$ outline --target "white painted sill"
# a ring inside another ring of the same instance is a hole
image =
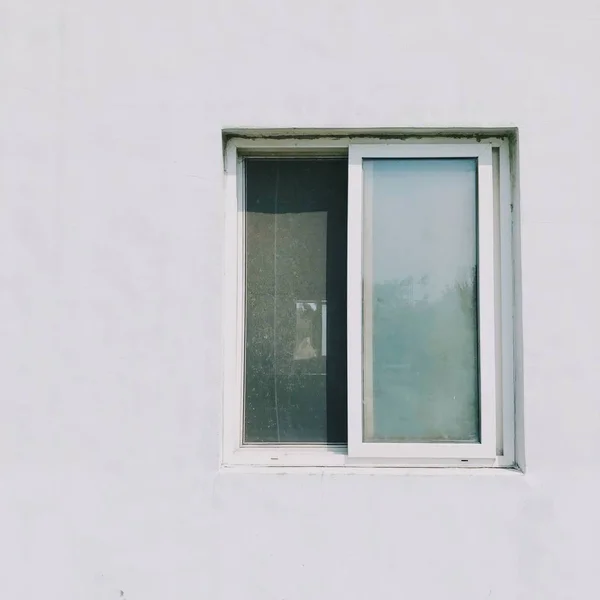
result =
[[[516,477],[523,476],[524,472],[516,466],[510,467],[473,467],[469,468],[453,467],[406,467],[395,466],[379,467],[358,466],[336,467],[305,467],[245,465],[221,465],[219,473],[242,474],[298,475],[337,476],[364,475],[381,477],[390,476],[441,476],[478,477],[482,476],[503,477]]]
[[[392,458],[361,458],[348,456],[346,446],[292,446],[286,447],[244,446],[223,457],[220,470],[226,472],[254,473],[258,472],[278,474],[288,473],[329,474],[453,474],[481,474],[506,475],[523,474],[514,462],[502,456],[491,459],[479,458],[462,459],[450,458],[420,458],[416,457]]]

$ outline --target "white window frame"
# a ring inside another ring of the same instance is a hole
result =
[[[494,219],[492,149],[490,143],[466,144],[380,144],[376,145],[351,144],[349,150],[348,215],[348,452],[350,456],[367,458],[468,459],[495,459],[496,453],[496,351],[494,309],[495,298],[494,255]],[[364,213],[365,201],[363,160],[382,158],[409,158],[428,159],[451,158],[471,158],[477,160],[478,276],[480,422],[480,441],[476,443],[437,443],[365,442],[363,412],[368,403],[372,404],[373,398],[366,398],[365,382],[363,301],[368,286],[364,286],[365,275],[363,269],[366,246],[364,242]]]
[[[309,139],[235,138],[229,140],[225,149],[225,246],[223,306],[224,364],[222,466],[344,468],[403,467],[513,467],[515,462],[515,421],[513,351],[513,293],[511,181],[509,143],[506,138],[410,138],[393,140],[362,137],[322,138]],[[480,355],[481,443],[369,443],[363,441],[363,328],[363,222],[363,175],[362,162],[364,158],[410,158],[470,157],[478,160],[478,292]],[[244,161],[245,155],[319,155],[331,152],[348,153],[348,445],[246,445],[242,443],[244,393],[245,220]]]

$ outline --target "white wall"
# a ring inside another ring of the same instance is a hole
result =
[[[478,600],[594,598],[597,594],[600,523],[599,285],[600,223],[599,111],[600,5],[592,1],[481,1],[287,0],[0,0],[0,599],[172,600],[203,599],[289,600],[391,598]],[[221,128],[232,127],[451,127],[519,126],[520,137],[526,474],[294,475],[219,473],[221,390],[221,290],[223,239]]]

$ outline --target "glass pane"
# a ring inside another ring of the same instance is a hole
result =
[[[342,159],[246,159],[246,320],[244,443],[345,443],[347,438],[346,321],[347,161]]]
[[[479,441],[479,414],[476,273],[476,205],[477,165],[475,159],[374,159],[364,161],[365,184],[364,297],[364,381],[364,440],[370,442],[398,441],[411,442]]]

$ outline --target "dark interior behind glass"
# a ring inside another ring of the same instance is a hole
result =
[[[346,158],[245,158],[245,214],[246,290],[244,443],[276,443],[280,444],[343,443],[347,442],[346,299],[347,203],[348,167]]]

